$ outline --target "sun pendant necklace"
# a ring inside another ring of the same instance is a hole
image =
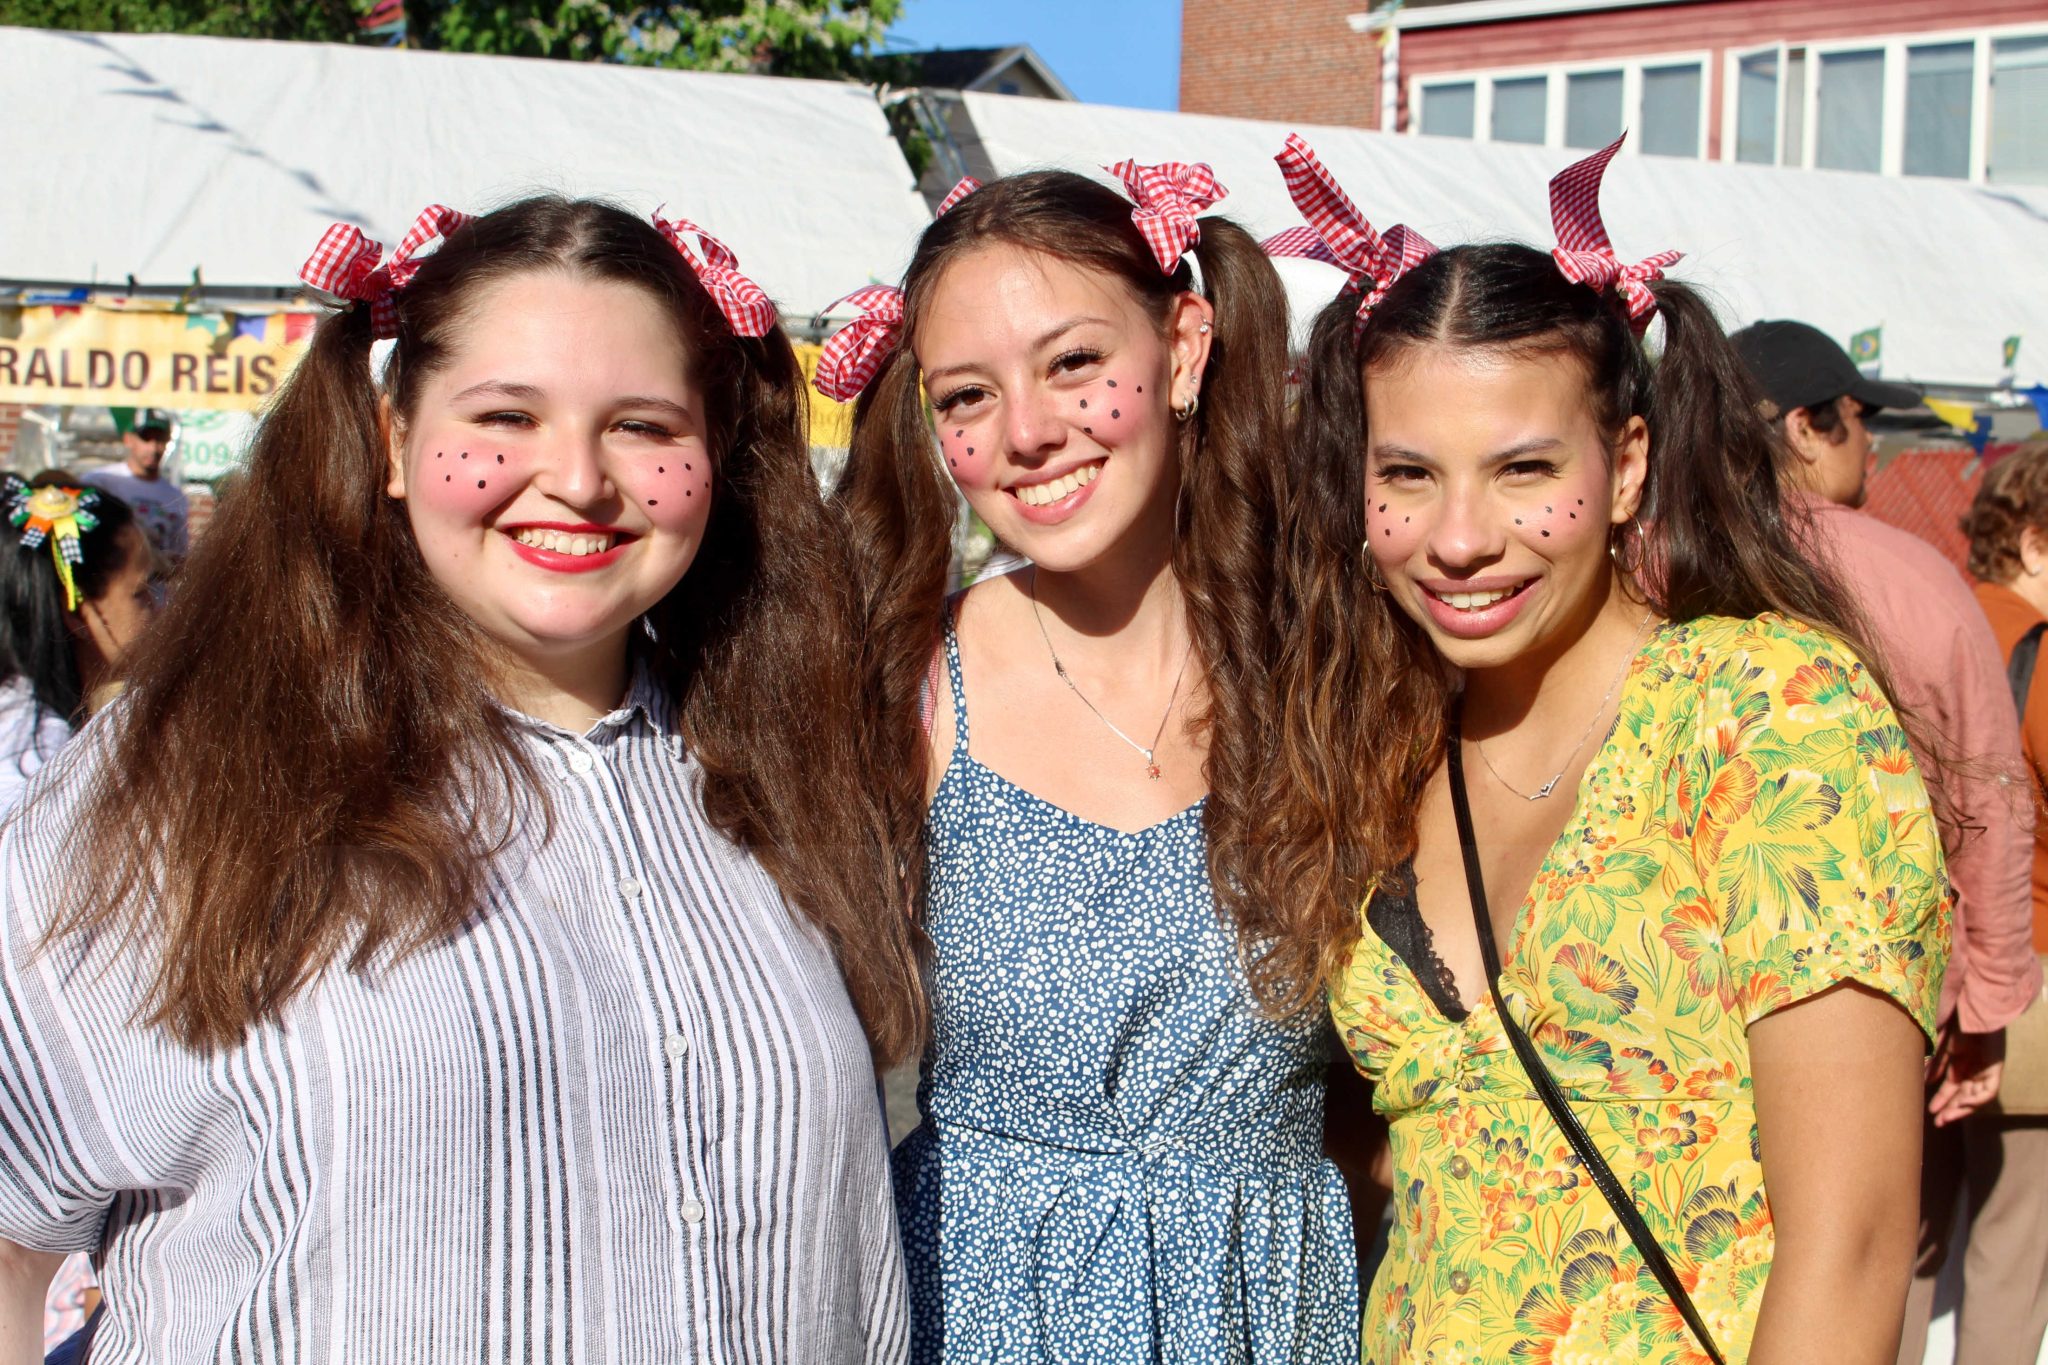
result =
[[[1587,741],[1627,672],[1628,666],[1633,660],[1644,634],[1653,618],[1653,613],[1646,613],[1635,634],[1619,669],[1597,706],[1590,721],[1568,754],[1559,770],[1533,793],[1524,792],[1507,781],[1487,756],[1482,743],[1475,739],[1473,743],[1485,766],[1499,784],[1510,793],[1527,802],[1539,801],[1551,795]]]
[[[1119,739],[1140,754],[1144,761],[1146,774],[1151,780],[1158,781],[1162,774],[1155,757],[1157,747],[1176,703],[1179,689],[1192,653],[1192,639],[1177,672],[1165,711],[1149,747],[1134,740],[1097,708],[1078,687],[1066,669],[1050,639],[1036,595],[1036,575],[1033,571],[1030,586],[1030,599],[1034,615],[1058,677],[1092,714]]]

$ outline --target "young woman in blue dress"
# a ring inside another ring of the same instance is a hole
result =
[[[930,937],[933,1037],[923,1062],[922,1125],[896,1151],[897,1199],[913,1296],[913,1358],[921,1362],[1329,1361],[1355,1353],[1355,1258],[1343,1180],[1322,1153],[1326,1028],[1259,960],[1269,911],[1229,873],[1274,706],[1265,686],[1287,351],[1284,295],[1256,241],[1226,219],[1196,215],[1223,194],[1205,166],[1113,167],[1136,201],[1070,172],[1023,173],[951,198],[920,242],[901,291],[875,287],[854,296],[869,314],[829,342],[818,383],[835,396],[859,392],[849,468],[836,495],[859,546],[869,681],[877,700],[864,742],[891,813],[912,907]],[[960,498],[1028,565],[946,600],[952,531]]]

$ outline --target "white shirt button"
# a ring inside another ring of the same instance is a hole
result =
[[[570,752],[567,761],[572,772],[581,775],[589,773],[594,766],[595,761],[590,754],[582,750],[578,749]]]
[[[628,878],[621,881],[618,886],[619,894],[629,900],[638,898],[643,890],[642,884],[636,879]]]
[[[687,1050],[687,1041],[681,1034],[670,1033],[665,1040],[664,1047],[666,1054],[671,1061],[678,1061],[684,1056]]]
[[[680,1209],[681,1215],[688,1224],[695,1225],[702,1222],[706,1210],[701,1202],[694,1199],[683,1201]]]

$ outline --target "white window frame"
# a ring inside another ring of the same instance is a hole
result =
[[[1800,44],[1777,42],[1741,48],[1730,48],[1725,52],[1721,78],[1723,99],[1720,145],[1722,150],[1720,160],[1738,164],[1765,164],[1780,166],[1785,164],[1786,121],[1784,107],[1784,85],[1790,50]],[[1742,61],[1763,54],[1773,54],[1776,60],[1776,81],[1773,155],[1770,163],[1743,163],[1738,161],[1740,72]]]
[[[1544,148],[1564,149],[1567,77],[1574,74],[1620,70],[1622,77],[1623,127],[1634,131],[1640,123],[1644,69],[1696,64],[1701,71],[1697,158],[1706,159],[1715,64],[1712,51],[1695,49],[1620,58],[1478,69],[1408,76],[1407,105],[1412,112],[1405,132],[1420,137],[1423,96],[1430,87],[1471,83],[1475,86],[1473,140],[1491,143],[1493,82],[1541,76],[1547,79]],[[1621,155],[1641,155],[1638,137],[1624,142]]]
[[[1781,101],[1788,52],[1803,47],[1807,63],[1803,98],[1802,147],[1787,148],[1782,103],[1777,130],[1777,165],[1814,170],[1818,136],[1817,120],[1821,62],[1824,55],[1858,51],[1882,50],[1885,64],[1881,113],[1880,174],[1902,178],[1906,119],[1907,53],[1909,48],[1966,43],[1973,45],[1973,64],[1969,167],[1963,183],[1986,184],[1990,136],[1991,50],[1994,41],[2018,37],[2048,37],[2048,23],[2031,23],[1958,29],[1943,29],[1755,45],[1726,51],[1722,65],[1723,110],[1720,160],[1735,163],[1740,60],[1772,50],[1777,51]]]

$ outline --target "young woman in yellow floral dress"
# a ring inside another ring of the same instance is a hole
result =
[[[1355,281],[1318,319],[1306,369],[1295,470],[1301,504],[1289,546],[1288,724],[1255,877],[1300,916],[1276,946],[1304,980],[1328,984],[1338,1028],[1392,1126],[1395,1218],[1390,1249],[1366,1303],[1365,1362],[1890,1362],[1913,1257],[1922,1063],[1947,951],[1947,899],[1936,825],[1901,726],[1838,585],[1804,555],[1743,376],[1707,306],[1659,272],[1671,255],[1624,268],[1592,209],[1606,154],[1561,176],[1552,193],[1563,247],[1467,246],[1436,252],[1408,232],[1377,237],[1296,139],[1280,159],[1324,249]],[[1617,1180],[1611,1201],[1566,1136],[1560,1107]],[[1560,1092],[1546,1104],[1532,1062]],[[1642,335],[1662,321],[1654,360]]]

